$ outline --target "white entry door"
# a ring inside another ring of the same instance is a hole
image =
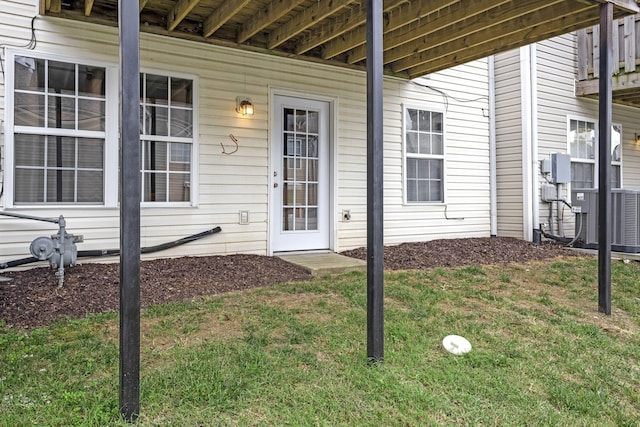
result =
[[[330,206],[329,194],[330,176],[330,143],[329,106],[328,102],[285,96],[275,96],[275,110],[272,134],[272,202],[271,243],[273,252],[330,249],[330,222],[329,218]]]

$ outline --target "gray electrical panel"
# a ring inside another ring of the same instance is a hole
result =
[[[570,155],[566,154],[556,153],[551,153],[551,166],[552,184],[565,184],[571,182],[571,159]]]

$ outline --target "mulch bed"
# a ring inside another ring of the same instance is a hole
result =
[[[80,318],[89,313],[115,311],[119,310],[119,264],[108,264],[86,263],[65,269],[64,285],[58,288],[58,280],[51,269],[44,267],[12,272],[0,272],[2,276],[12,278],[12,282],[0,283],[0,319],[4,320],[7,326],[30,327],[45,325],[64,317]],[[142,261],[140,279],[141,306],[181,301],[189,301],[203,297],[227,292],[267,286],[282,282],[311,280],[309,273],[278,258],[253,255],[239,255],[230,256],[188,257]]]
[[[543,242],[540,246],[519,239],[511,238],[498,237],[490,238],[444,239],[413,243],[405,243],[394,246],[386,246],[384,252],[384,264],[385,270],[420,270],[438,267],[451,267],[469,265],[477,265],[500,264],[515,262],[524,262],[554,258],[560,256],[578,256],[582,254],[571,250],[560,244],[550,241]],[[358,248],[353,250],[342,252],[343,255],[366,260],[366,248]]]
[[[0,282],[0,317],[5,323],[5,327],[22,327],[27,328],[50,324],[54,321],[65,317],[78,318],[89,314],[119,310],[119,264],[107,264],[87,263],[66,269],[64,286],[59,288],[53,271],[48,268],[37,268],[21,271],[0,271],[1,276],[13,278],[12,282]],[[310,273],[274,257],[251,255],[230,255],[228,256],[192,257],[146,261],[141,262],[141,306],[179,301],[189,301],[206,296],[293,281],[311,280]],[[471,239],[447,239],[385,247],[385,270],[419,269],[532,261],[578,254],[553,243],[545,243],[539,247],[521,240],[508,238],[475,238]],[[366,259],[366,248],[345,251],[343,255]]]

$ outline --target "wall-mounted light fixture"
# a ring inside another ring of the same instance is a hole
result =
[[[236,102],[236,112],[240,114],[244,117],[252,117],[254,114],[254,106],[250,98],[244,97],[237,97]]]
[[[638,133],[635,134],[636,140],[636,144],[640,144],[640,134]]]

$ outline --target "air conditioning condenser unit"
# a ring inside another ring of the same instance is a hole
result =
[[[640,190],[614,189],[611,192],[611,208],[610,219],[608,224],[611,228],[612,238],[612,251],[632,253],[640,253]],[[575,225],[576,233],[580,230],[577,246],[593,249],[598,248],[598,231],[600,223],[598,216],[598,189],[573,189],[571,201],[576,213],[576,221]]]

